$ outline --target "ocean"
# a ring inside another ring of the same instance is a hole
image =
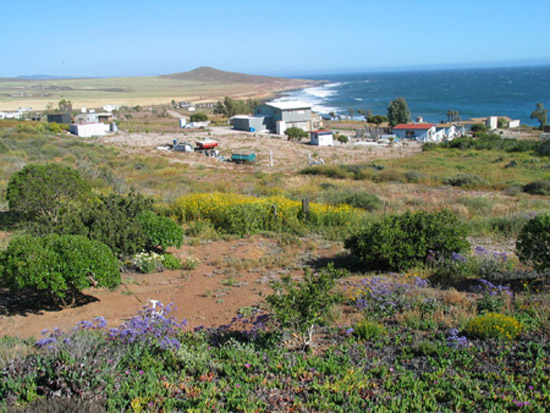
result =
[[[458,111],[462,119],[489,116],[508,116],[513,119],[520,119],[523,124],[538,126],[537,121],[529,118],[537,102],[542,102],[546,108],[550,109],[550,66],[535,67],[422,71],[306,76],[300,77],[317,80],[326,80],[326,84],[285,93],[279,100],[299,100],[311,104],[315,112],[328,115],[331,111],[344,116],[349,115],[349,109],[370,111],[374,114],[386,115],[389,102],[400,95],[407,100],[413,119],[420,115],[425,121],[434,122],[446,121],[448,110]]]

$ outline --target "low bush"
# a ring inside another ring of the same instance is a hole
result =
[[[407,181],[411,183],[418,183],[425,179],[425,175],[415,170],[411,170],[411,171],[406,172],[404,176]]]
[[[383,335],[387,334],[387,331],[383,324],[370,320],[366,319],[358,323],[353,326],[353,335],[354,335],[363,340],[372,340],[374,341],[380,339]]]
[[[52,235],[42,238],[27,236],[23,236],[12,239],[7,248],[0,256],[1,283],[15,293],[27,291],[36,291],[41,295],[66,304],[75,298],[80,291],[91,286],[114,288],[120,284],[120,273],[117,259],[107,246],[97,241],[93,241],[81,236],[65,236]]]
[[[455,186],[459,187],[470,188],[484,187],[489,185],[489,182],[485,179],[476,175],[466,174],[458,174],[451,178],[446,178],[443,183],[447,185]]]
[[[525,185],[522,187],[522,191],[533,195],[550,195],[550,181],[548,180],[542,180],[540,181],[535,181]]]
[[[136,216],[136,220],[141,226],[147,237],[145,248],[151,250],[157,248],[164,250],[168,247],[173,246],[178,248],[182,245],[183,239],[183,231],[181,227],[169,218],[160,216],[150,211],[145,211]]]
[[[179,259],[174,256],[170,254],[164,254],[163,257],[163,267],[169,270],[177,270],[182,268],[182,264]]]
[[[309,218],[303,215],[301,202],[278,196],[259,198],[244,195],[220,193],[214,193],[194,194],[181,197],[170,204],[168,208],[170,215],[175,217],[179,223],[189,223],[195,221],[206,221],[211,223],[216,230],[231,234],[244,235],[253,234],[263,231],[282,231],[299,232],[308,227],[320,228],[352,226],[359,216],[360,211],[347,205],[333,206],[310,203]]]
[[[517,240],[516,247],[518,256],[523,263],[533,266],[538,271],[544,271],[550,268],[550,214],[541,214],[529,220],[523,228]]]
[[[74,209],[66,213],[54,229],[55,232],[62,234],[82,235],[105,244],[120,257],[130,256],[138,252],[144,251],[147,246],[160,240],[165,241],[149,224],[156,220],[143,220],[152,233],[149,237],[137,218],[141,214],[152,209],[152,201],[141,195],[132,193],[124,196],[116,194],[101,196],[96,202],[90,203],[79,209]],[[170,233],[166,235],[163,231],[162,235],[169,237]]]
[[[381,202],[379,198],[374,194],[362,191],[356,191],[345,190],[341,191],[331,191],[323,194],[322,199],[326,204],[337,205],[345,204],[357,208],[363,209],[371,212],[380,208]]]
[[[498,339],[513,340],[522,332],[522,325],[513,317],[507,316],[503,314],[495,313],[485,313],[487,314],[480,315],[470,320],[466,326],[465,331],[467,335],[484,339],[491,338]]]
[[[441,256],[450,256],[452,252],[461,252],[469,247],[463,226],[451,212],[445,210],[437,213],[421,212],[414,213],[408,212],[402,215],[391,215],[378,222],[371,223],[351,237],[345,241],[345,247],[363,263],[367,268],[375,270],[404,270],[416,265],[425,263],[429,256],[435,253]]]
[[[302,282],[297,282],[287,275],[282,277],[280,281],[273,282],[271,285],[274,290],[274,294],[266,298],[277,320],[283,328],[288,328],[301,334],[304,346],[310,346],[315,326],[323,323],[330,312],[332,306],[336,301],[336,297],[331,291],[335,285],[335,280],[330,269],[314,274],[306,269]]]

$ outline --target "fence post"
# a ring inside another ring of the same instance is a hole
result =
[[[302,211],[306,221],[309,221],[310,216],[309,215],[309,199],[307,198],[303,198],[302,201]]]

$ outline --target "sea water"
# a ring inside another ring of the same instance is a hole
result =
[[[326,114],[333,112],[339,115],[349,116],[349,109],[353,109],[357,120],[357,110],[370,111],[374,114],[386,115],[389,102],[397,97],[404,97],[408,103],[413,119],[418,116],[429,122],[439,122],[447,120],[446,112],[450,110],[458,111],[462,119],[490,116],[507,116],[513,119],[520,119],[523,124],[538,125],[537,121],[530,118],[531,112],[535,110],[537,102],[542,102],[546,108],[550,109],[550,66],[533,67],[480,69],[465,69],[426,71],[348,74],[316,76],[300,76],[310,79],[327,81],[324,84],[286,93],[280,100],[300,100],[310,104],[317,113]]]

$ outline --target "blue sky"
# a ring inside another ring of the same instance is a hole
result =
[[[531,0],[524,2],[513,0],[468,0],[451,2],[439,0],[287,1],[167,0],[147,1],[105,0],[87,1],[30,0],[23,3],[5,1],[0,10],[0,77],[39,74],[78,76],[147,76],[185,71],[205,65],[231,71],[284,76],[356,72],[367,70],[533,64],[550,64],[550,46],[547,22],[550,11],[550,0]]]

